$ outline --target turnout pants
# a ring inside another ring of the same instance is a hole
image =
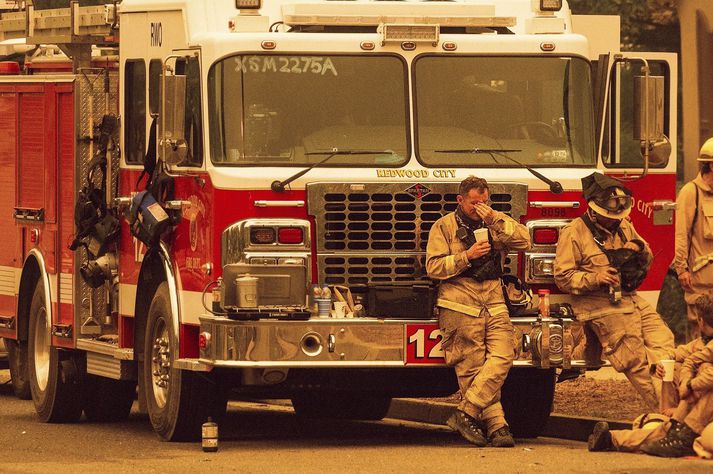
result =
[[[695,433],[701,434],[708,424],[713,423],[713,391],[708,391],[700,394],[700,398],[695,403],[689,403],[684,400],[680,401],[673,415],[673,418],[688,425]]]
[[[487,310],[483,310],[478,318],[445,308],[439,308],[439,324],[442,335],[442,346],[447,364],[454,367],[463,399],[458,409],[477,419],[482,419],[485,423],[489,434],[506,425],[503,408],[500,403],[501,389],[514,360],[514,330],[507,313],[490,314]]]
[[[587,322],[588,328],[597,338],[601,344],[604,355],[616,370],[625,374],[628,379],[652,411],[657,411],[659,407],[659,398],[649,371],[649,365],[656,362],[660,359],[669,357],[674,348],[674,338],[672,333],[655,310],[646,302],[636,302],[636,308],[633,313],[607,315]]]
[[[589,325],[601,343],[604,355],[616,370],[625,374],[628,379],[652,411],[657,411],[659,407],[658,397],[649,370],[646,351],[644,345],[644,339],[642,335],[642,319],[639,311],[628,314],[615,314],[606,316],[589,321]]]
[[[612,439],[612,444],[617,451],[628,452],[637,452],[643,444],[657,441],[665,437],[670,426],[670,422],[666,422],[660,424],[653,428],[644,428],[628,430],[614,430],[610,431]]]

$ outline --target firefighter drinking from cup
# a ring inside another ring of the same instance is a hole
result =
[[[644,279],[652,258],[650,247],[638,234],[627,217],[632,209],[631,192],[618,181],[599,172],[582,178],[582,189],[589,208],[584,214],[563,228],[558,242],[554,267],[555,282],[562,291],[572,294],[572,305],[578,320],[586,322],[585,333],[589,333],[584,354],[591,354],[598,341],[605,356],[616,370],[624,373],[652,411],[658,410],[658,397],[649,372],[649,364],[671,356],[674,348],[674,336],[655,310],[635,291]],[[596,362],[588,359],[587,363],[599,363],[599,353]]]
[[[694,303],[700,337],[688,343],[677,347],[667,371],[662,363],[655,365],[655,376],[664,379],[664,392],[669,392],[669,396],[662,398],[662,414],[646,414],[638,418],[642,423],[635,423],[632,430],[610,430],[607,422],[598,422],[588,440],[588,450],[593,451],[607,451],[612,450],[634,452],[640,451],[650,454],[665,457],[677,457],[694,455],[696,450],[696,440],[704,452],[699,454],[707,457],[708,451],[704,448],[713,442],[713,293],[700,295]]]
[[[440,282],[437,302],[443,349],[447,363],[455,368],[463,400],[448,421],[449,426],[477,446],[485,446],[488,442],[497,447],[513,447],[514,443],[500,403],[500,392],[515,356],[513,327],[510,321],[501,286],[503,254],[512,250],[524,250],[530,247],[529,233],[525,227],[508,216],[489,207],[489,191],[487,181],[471,176],[461,182],[457,199],[459,208],[435,222],[430,231],[427,249],[426,269],[430,277]]]

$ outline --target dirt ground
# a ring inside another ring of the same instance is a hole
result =
[[[556,385],[553,413],[621,421],[631,421],[639,415],[649,411],[629,382],[625,380],[599,380],[583,377],[577,379],[564,381]],[[457,393],[449,397],[434,400],[456,404],[460,402],[460,394]]]
[[[622,380],[598,380],[582,377],[572,380],[557,383],[555,392],[554,413],[626,421],[632,421],[636,416],[649,411],[646,406],[628,381]]]

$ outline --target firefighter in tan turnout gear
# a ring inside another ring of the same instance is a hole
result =
[[[666,457],[677,457],[694,455],[697,450],[695,441],[698,440],[698,448],[703,448],[702,456],[709,455],[705,447],[709,445],[713,431],[713,294],[709,293],[698,297],[694,304],[697,316],[697,321],[700,337],[676,348],[673,359],[676,363],[672,381],[664,384],[673,391],[673,395],[662,402],[663,411],[666,415],[653,414],[641,415],[646,420],[659,422],[641,423],[632,430],[609,430],[608,422],[598,422],[588,440],[589,451],[605,451],[612,450],[634,452],[640,451],[650,454]],[[661,364],[656,365],[656,377],[664,378],[664,369]]]
[[[501,286],[503,254],[511,250],[525,250],[531,245],[527,228],[508,216],[489,207],[489,190],[486,180],[470,176],[460,183],[457,210],[436,221],[430,231],[427,249],[426,267],[429,277],[440,281],[437,303],[443,348],[447,364],[455,368],[463,400],[447,424],[476,446],[486,446],[488,442],[497,447],[513,447],[514,443],[500,403],[500,391],[515,356],[513,330]]]
[[[653,412],[658,410],[658,399],[649,370],[649,365],[670,357],[674,349],[674,336],[655,310],[635,291],[645,276],[652,257],[648,244],[640,237],[627,217],[632,207],[631,192],[618,181],[599,173],[594,173],[582,179],[583,193],[589,207],[585,214],[563,228],[558,242],[554,267],[555,282],[562,291],[573,294],[572,305],[578,321],[584,321],[599,342],[605,356],[616,370],[624,373]],[[587,346],[594,346],[597,341],[587,340]],[[647,359],[647,349],[652,360]]]
[[[698,160],[701,171],[696,178],[682,187],[677,198],[674,267],[685,293],[685,298],[688,306],[689,332],[687,340],[697,337],[696,315],[693,304],[699,296],[713,290],[713,138],[707,140],[700,150]]]

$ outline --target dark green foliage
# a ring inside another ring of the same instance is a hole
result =
[[[620,15],[622,31],[622,50],[628,50],[668,51],[673,52],[680,51],[680,28],[676,8],[679,0],[569,0],[570,8],[574,14]]]

